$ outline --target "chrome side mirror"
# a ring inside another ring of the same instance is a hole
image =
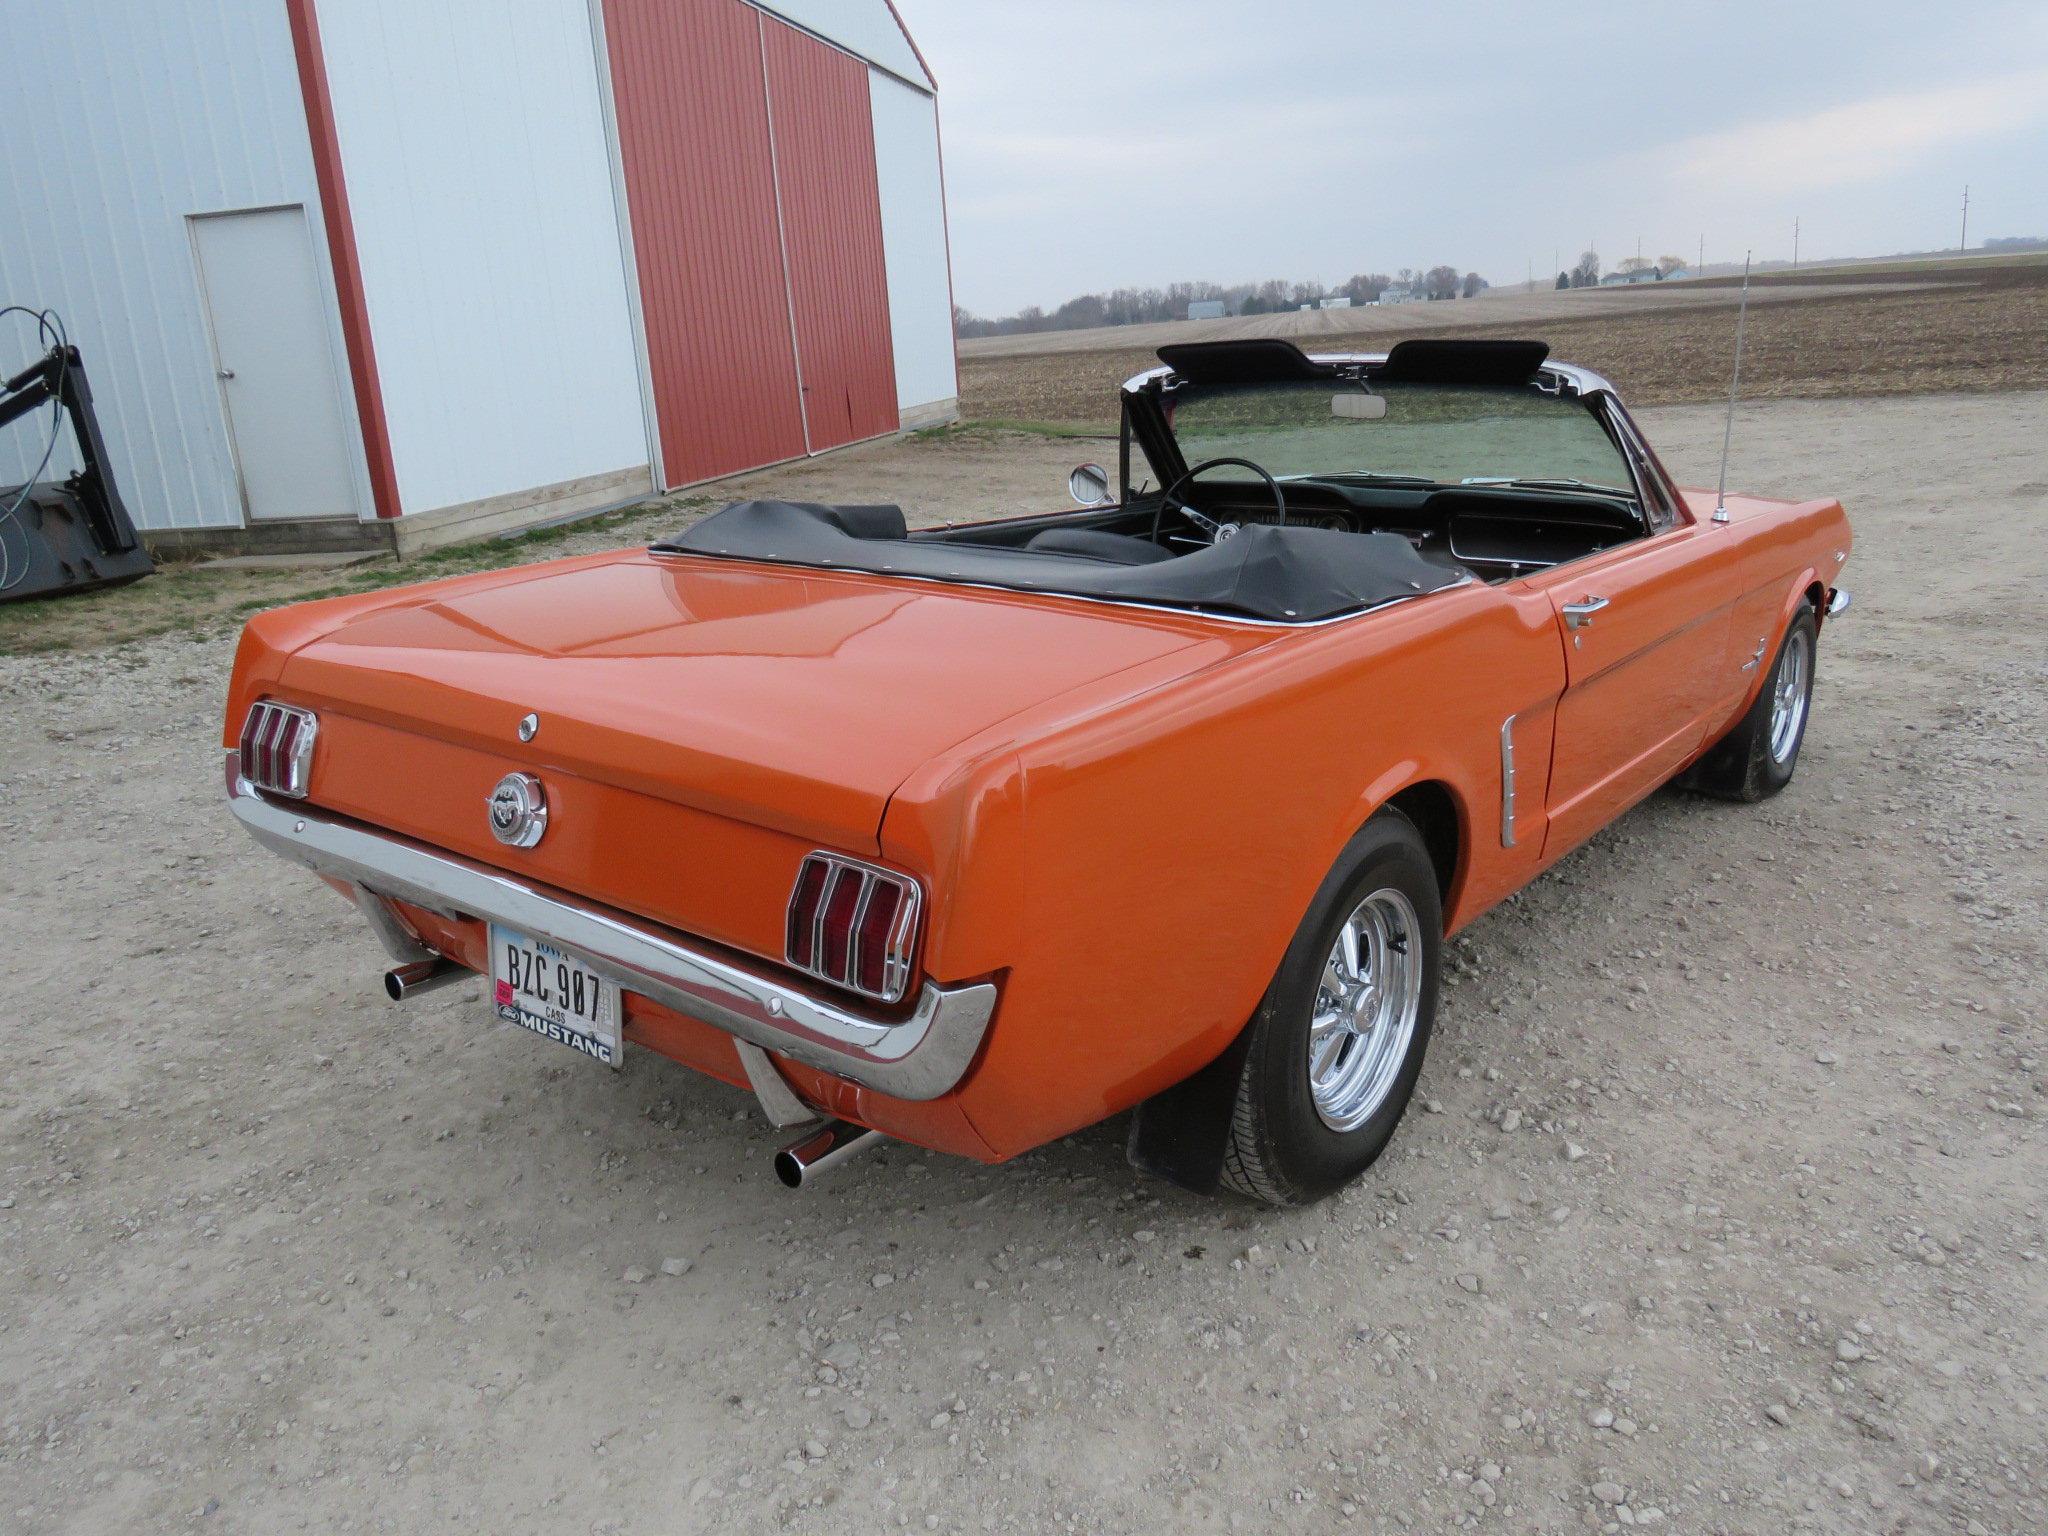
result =
[[[1097,507],[1109,504],[1112,500],[1108,472],[1099,465],[1088,463],[1074,468],[1069,475],[1068,488],[1073,499],[1083,507]]]

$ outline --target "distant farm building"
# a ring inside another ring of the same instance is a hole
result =
[[[1396,304],[1414,301],[1419,297],[1414,290],[1408,287],[1396,285],[1383,289],[1378,302],[1382,305]]]
[[[1206,320],[1223,318],[1226,313],[1225,301],[1218,299],[1190,301],[1187,307],[1187,319],[1192,320]]]
[[[1326,310],[1347,309],[1353,306],[1350,296],[1333,296],[1324,298],[1321,302],[1321,307]]]
[[[1601,286],[1619,286],[1660,281],[1666,276],[1654,267],[1648,267],[1628,272],[1616,271],[1607,274],[1600,279]]]

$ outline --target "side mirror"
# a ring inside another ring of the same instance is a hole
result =
[[[1099,465],[1088,463],[1077,467],[1069,474],[1068,489],[1073,499],[1083,507],[1097,507],[1107,505],[1112,501],[1108,472]]]

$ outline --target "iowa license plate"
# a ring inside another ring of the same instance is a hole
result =
[[[490,928],[493,1015],[615,1068],[621,1065],[617,986],[552,945],[494,923]]]

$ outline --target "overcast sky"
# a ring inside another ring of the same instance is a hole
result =
[[[1970,238],[2048,234],[2048,5],[2025,3],[1898,4],[1885,0],[1717,0],[1390,6],[1351,0],[1056,0],[897,0],[940,85],[957,303],[996,315],[1112,286],[1283,278],[1337,282],[1353,273],[1449,263],[1503,285],[1554,272],[1592,241],[1607,266],[1636,251],[1708,259],[1789,258],[1797,215],[1803,258],[1952,246],[1964,182],[1971,184]]]

